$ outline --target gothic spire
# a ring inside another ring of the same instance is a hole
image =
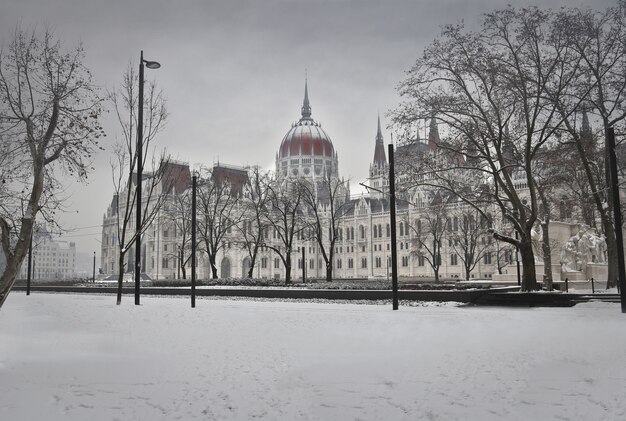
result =
[[[306,119],[310,119],[311,117],[311,107],[309,102],[308,93],[308,85],[306,77],[305,79],[305,89],[304,100],[303,105],[301,111],[302,118]]]
[[[591,129],[586,109],[583,109],[582,114],[582,119],[581,134],[585,135],[583,134],[591,133]]]
[[[437,148],[438,144],[440,143],[440,139],[437,124],[434,116],[431,118],[428,139],[428,145],[430,149],[434,149]]]
[[[582,121],[580,133],[580,139],[583,143],[588,153],[591,153],[593,150],[593,145],[594,145],[592,129],[591,127],[586,109],[583,109],[582,114]]]
[[[380,116],[378,114],[378,121],[375,148],[374,161],[373,159],[374,164],[380,165],[384,165],[387,163],[384,145],[384,142],[381,129]]]

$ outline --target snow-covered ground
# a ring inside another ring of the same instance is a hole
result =
[[[14,291],[0,311],[0,420],[27,420],[403,420],[626,420],[626,315],[621,314],[619,304],[590,303],[568,308],[487,308],[444,305],[404,306],[394,313],[389,306],[299,302],[199,299],[194,310],[184,298],[142,297],[142,306],[135,306],[130,296],[118,307],[113,296],[36,294],[28,297]]]

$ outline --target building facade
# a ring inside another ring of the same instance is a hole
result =
[[[332,264],[334,278],[389,278],[391,274],[391,234],[389,204],[389,167],[379,116],[372,144],[373,158],[369,165],[368,193],[351,197],[349,183],[340,178],[339,159],[330,136],[322,128],[321,124],[314,119],[306,82],[300,120],[291,125],[277,149],[274,178],[279,185],[298,179],[305,179],[317,188],[317,199],[324,204],[321,208],[329,220],[328,192],[322,188],[322,180],[334,180],[340,187],[338,202],[342,210],[335,233],[326,224],[321,231],[329,231],[324,241],[329,245],[331,235],[336,237]],[[492,229],[503,229],[495,208],[484,210],[489,217],[482,220],[469,214],[463,204],[448,202],[419,187],[409,187],[397,195],[397,227],[398,275],[400,279],[433,280],[435,266],[441,279],[465,279],[468,269],[463,265],[468,250],[461,247],[463,231],[473,226],[477,253],[473,257],[476,263],[471,269],[469,279],[490,279],[504,267],[510,272],[514,266],[514,253],[510,246],[493,242]],[[142,245],[142,270],[152,279],[175,279],[181,276],[181,266],[185,266],[188,278],[191,269],[181,253],[185,246],[183,230],[168,211],[180,197],[189,197],[190,175],[188,166],[179,163],[162,182],[158,194],[168,196],[149,228],[145,230]],[[219,277],[246,277],[251,264],[242,233],[252,223],[245,217],[240,217],[238,225],[224,233],[215,261]],[[303,230],[297,233],[291,254],[293,279],[301,278],[306,271],[306,278],[325,278],[326,266],[319,244]],[[119,212],[122,195],[115,195],[103,218],[102,255],[101,267],[104,273],[111,275],[118,273],[120,266],[118,259]],[[279,236],[275,228],[268,226],[256,259],[253,278],[285,278],[284,263],[276,251],[279,247]],[[424,140],[418,138],[397,146],[395,155],[422,156],[435,153],[440,139],[437,125],[433,119],[428,128],[428,134]],[[231,191],[243,197],[253,193],[246,190],[248,169],[217,164],[213,169],[214,179],[232,184]],[[197,257],[197,275],[200,279],[212,276],[208,256],[200,250]],[[417,186],[413,175],[396,168],[398,183]],[[133,271],[135,252],[127,252],[124,271]],[[130,227],[132,236],[135,227],[132,211]]]
[[[71,279],[76,277],[76,247],[74,242],[65,242],[55,241],[47,231],[42,229],[41,231],[36,231],[33,236],[31,275],[32,280],[46,281]],[[28,275],[28,257],[22,264],[19,275],[20,278],[26,279]]]

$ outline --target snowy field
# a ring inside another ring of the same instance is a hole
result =
[[[619,304],[589,303],[570,308],[489,308],[436,305],[404,306],[394,313],[389,306],[324,303],[199,299],[194,310],[184,298],[142,297],[142,306],[134,306],[132,297],[125,297],[122,306],[115,306],[115,296],[34,294],[29,297],[14,291],[0,311],[0,420],[29,420],[441,420],[626,420],[626,315],[621,315]]]

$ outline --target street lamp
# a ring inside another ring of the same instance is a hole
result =
[[[143,105],[144,99],[143,95],[144,75],[144,65],[150,69],[156,69],[160,68],[159,62],[143,60],[143,49],[140,56],[139,73],[138,108],[137,139],[136,151],[137,153],[137,167],[136,210],[136,228],[135,251],[135,305],[140,305],[140,284],[141,262],[141,231],[142,227],[141,214],[142,184],[143,160]]]
[[[395,173],[394,150],[393,144],[388,144],[389,168],[389,190],[391,237],[392,278],[392,310],[398,310],[399,305],[398,296],[397,256],[396,229],[396,207],[395,184]]]
[[[518,238],[519,240],[517,229],[513,226],[516,242],[515,246],[516,248],[515,254],[516,258],[516,264],[517,280],[518,286],[521,286],[520,266],[519,253],[519,243]],[[516,208],[513,212],[514,213],[514,217],[517,221],[519,214]]]

